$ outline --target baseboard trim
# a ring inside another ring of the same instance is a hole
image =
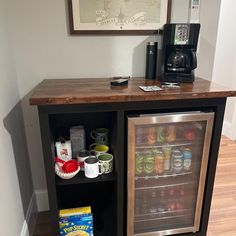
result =
[[[35,193],[33,193],[30,200],[27,212],[25,218],[22,228],[20,236],[29,236],[30,234],[30,233],[35,226],[36,222],[37,206],[36,200]]]
[[[20,236],[29,236],[28,224],[27,223],[25,219],[23,225]]]
[[[38,211],[40,212],[44,211],[48,211],[49,209],[48,197],[48,193],[47,190],[36,190],[35,192],[37,203]]]

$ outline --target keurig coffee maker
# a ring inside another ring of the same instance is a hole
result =
[[[161,81],[166,82],[194,82],[194,69],[197,68],[197,60],[196,53],[199,34],[200,24],[164,24],[163,43],[161,71]]]

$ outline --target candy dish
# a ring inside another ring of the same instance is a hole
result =
[[[76,170],[73,172],[68,173],[64,172],[63,168],[62,170],[63,164],[57,162],[56,164],[55,162],[55,171],[56,175],[63,179],[70,179],[74,177],[80,170],[80,166],[78,166],[77,170]]]

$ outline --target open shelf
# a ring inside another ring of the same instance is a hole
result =
[[[137,215],[135,215],[134,220],[136,222],[146,221],[160,219],[177,218],[175,217],[191,216],[191,210],[193,209],[186,209],[184,210],[166,211],[165,212],[149,213]]]
[[[50,115],[49,120],[53,138],[55,143],[60,137],[64,137],[66,141],[70,139],[70,128],[74,126],[83,125],[85,132],[85,149],[89,150],[91,145],[96,141],[90,135],[92,131],[98,128],[107,128],[109,131],[109,152],[113,153],[112,149],[116,142],[117,141],[115,136],[116,130],[116,123],[111,121],[116,121],[117,113],[115,112],[91,112],[87,113],[83,113],[63,114]],[[96,117],[95,120],[91,118]]]
[[[144,180],[154,179],[163,178],[175,177],[180,176],[190,175],[193,173],[189,171],[190,172],[183,172],[178,174],[169,172],[165,174],[161,175],[144,176],[137,176],[135,177],[135,181],[141,180],[145,179]]]
[[[80,171],[77,175],[70,179],[62,179],[55,174],[53,176],[55,180],[55,185],[56,199],[54,199],[55,206],[54,208],[59,210],[62,209],[91,206],[93,216],[94,230],[94,236],[104,236],[117,235],[117,227],[123,228],[123,223],[120,219],[118,223],[117,211],[118,205],[121,200],[116,196],[121,194],[117,190],[121,188],[117,183],[117,179],[119,175],[118,167],[122,156],[124,156],[120,140],[121,139],[120,134],[124,132],[120,130],[118,120],[120,120],[119,112],[112,110],[105,110],[101,109],[100,111],[88,110],[86,106],[83,110],[77,109],[72,112],[63,112],[54,114],[50,114],[48,118],[50,133],[51,144],[50,148],[51,156],[54,158],[56,154],[55,142],[59,140],[60,136],[66,140],[70,140],[70,127],[82,125],[85,131],[85,150],[91,150],[90,145],[96,141],[90,135],[92,131],[98,128],[105,128],[109,130],[109,138],[108,142],[109,150],[108,152],[113,155],[113,172],[109,174],[102,174],[95,178],[86,178],[84,171]],[[72,149],[72,158],[76,159],[77,153]],[[119,209],[119,211],[124,211]]]
[[[94,235],[97,236],[105,236],[105,234],[104,233],[100,231],[95,229],[94,231]]]
[[[149,186],[135,187],[135,190],[139,190],[150,189],[157,189],[161,188],[176,187],[181,186],[190,185],[190,186],[194,184],[196,182],[191,181],[187,181],[187,182],[176,183],[172,184],[155,185]]]
[[[190,146],[200,141],[198,140],[190,141],[186,140],[182,140],[178,142],[177,141],[172,143],[156,143],[151,145],[149,144],[143,143],[145,144],[140,144],[136,145],[136,149],[138,150],[145,149],[153,149],[167,147],[179,147]]]
[[[79,185],[71,185],[61,186],[57,188],[58,205],[58,209],[62,209],[73,208],[78,207],[91,206],[91,210],[93,215],[93,221],[95,236],[98,235],[98,236],[103,235],[105,236],[116,235],[116,227],[115,225],[117,220],[116,209],[117,211],[116,203],[115,205],[117,199],[115,190],[117,186],[112,182],[92,182],[94,183]]]
[[[181,175],[176,175],[167,177],[149,178],[143,178],[135,179],[135,189],[143,189],[167,187],[174,186],[189,185],[193,185],[197,183],[198,182],[197,178],[193,174],[189,174],[183,175],[179,174]]]
[[[66,180],[62,179],[57,176],[56,177],[56,185],[59,186],[71,185],[82,184],[86,184],[100,182],[105,182],[112,181],[116,180],[116,176],[115,172],[113,172],[109,174],[104,174],[97,176],[99,177],[93,178],[89,178],[85,177],[84,172],[85,171],[80,171],[76,176],[71,179]]]

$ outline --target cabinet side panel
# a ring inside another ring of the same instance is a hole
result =
[[[40,106],[39,108],[39,113],[40,127],[42,144],[44,160],[45,170],[47,185],[49,203],[50,213],[50,219],[52,227],[53,233],[54,236],[59,235],[58,214],[57,199],[56,192],[54,164],[54,160],[52,154],[52,144],[54,147],[54,144],[51,135],[49,123],[49,118],[47,113],[43,113],[40,109]]]
[[[215,107],[215,115],[213,129],[212,138],[210,146],[209,160],[208,164],[206,180],[206,185],[204,195],[202,210],[202,217],[201,221],[200,228],[201,235],[206,235],[207,231],[209,216],[212,198],[216,169],[218,157],[219,148],[222,129],[222,127],[224,116],[226,98],[223,99],[219,99]]]
[[[117,127],[116,131],[117,137],[116,136],[117,152],[117,173],[117,217],[118,217],[117,234],[119,236],[123,236],[124,234],[124,196],[124,184],[125,166],[124,159],[125,161],[124,144],[124,136],[125,138],[124,129],[124,112],[122,111],[118,111],[117,114],[117,121],[116,119],[117,124],[116,127]]]

